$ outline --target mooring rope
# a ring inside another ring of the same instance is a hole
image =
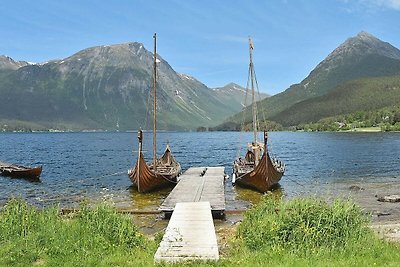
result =
[[[179,181],[174,181],[163,175],[159,174],[162,178],[171,183],[177,184],[178,182]]]

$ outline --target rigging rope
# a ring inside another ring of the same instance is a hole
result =
[[[237,154],[236,158],[239,158],[241,153],[242,143],[244,129],[245,115],[247,107],[247,100],[249,88],[250,76],[250,74],[251,68],[249,64],[248,77],[246,85],[246,90],[244,106],[242,110],[243,111],[241,125],[241,129],[239,139]]]
[[[177,184],[178,183],[178,179],[177,181],[174,181],[163,175],[159,174],[162,178],[171,183]]]
[[[254,73],[254,77],[256,85],[258,97],[258,100],[261,101],[261,97],[259,89],[258,82],[257,80],[255,70]],[[266,119],[264,105],[261,105],[261,109],[262,113],[261,111],[263,118],[263,122],[266,123]],[[258,112],[258,109],[257,110]]]
[[[255,70],[254,69],[254,65],[253,68],[253,73],[255,82],[258,95],[258,101],[262,100],[260,98],[258,83],[256,76]],[[258,130],[261,130],[260,126],[260,122],[261,121],[257,120],[257,124]],[[257,118],[259,117],[258,115],[259,111],[259,108],[256,109],[257,114]],[[265,124],[265,117],[263,117],[263,121]]]
[[[267,125],[265,105],[261,105],[260,111],[261,113],[264,125],[264,129],[268,132]],[[258,97],[259,101],[261,101],[261,95],[259,89],[258,83],[255,71],[254,69],[254,77],[256,85]],[[271,146],[268,146],[268,152],[275,157],[275,155],[273,151],[273,145],[269,145]],[[257,112],[259,112],[259,109],[257,109]],[[259,129],[260,129],[259,125],[259,121],[258,124]],[[268,141],[270,141],[269,139]]]
[[[150,114],[151,116],[150,112],[150,109],[148,107],[150,106],[150,102],[152,94],[150,89],[148,89],[148,98],[147,102],[146,111],[145,121],[144,128],[142,129],[147,130],[148,130],[148,121]]]

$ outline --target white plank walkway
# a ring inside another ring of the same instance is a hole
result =
[[[160,206],[158,209],[166,213],[173,211],[176,204],[183,202],[210,202],[211,210],[218,213],[223,214],[225,210],[224,180],[225,173],[224,167],[190,167],[185,173],[180,176],[180,181],[175,187]]]
[[[174,210],[160,245],[154,257],[154,261],[172,261],[193,260],[197,259],[206,260],[219,260],[219,255],[218,248],[210,204],[209,202],[187,202],[185,203],[177,203]]]

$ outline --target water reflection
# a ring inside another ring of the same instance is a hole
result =
[[[140,193],[138,192],[136,187],[134,186],[130,186],[129,189],[131,201],[132,201],[131,206],[137,211],[157,211],[160,205],[168,195],[172,189],[172,187],[167,187],[162,189],[147,193]]]

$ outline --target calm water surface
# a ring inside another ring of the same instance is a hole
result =
[[[133,166],[137,157],[137,142],[136,133],[0,133],[0,161],[30,165],[44,165],[40,183],[34,183],[23,180],[0,177],[0,207],[12,196],[21,197],[38,206],[46,206],[60,203],[61,207],[76,207],[83,199],[92,202],[107,201],[118,207],[140,210],[155,210],[171,189],[167,189],[151,194],[139,194],[131,187],[131,183],[127,175],[127,170]],[[336,184],[354,181],[376,182],[400,179],[400,133],[320,133],[272,132],[269,144],[273,154],[285,162],[287,169],[281,181],[278,193],[290,197],[301,195],[322,193],[328,187],[333,191]],[[186,133],[165,132],[158,134],[158,156],[162,153],[168,140],[171,145],[174,154],[184,170],[192,166],[225,166],[226,173],[231,175],[231,164],[238,152],[240,143],[244,144],[251,139],[252,133],[223,132],[203,133]],[[239,209],[247,207],[260,199],[260,194],[251,191],[232,187],[229,180],[225,185],[227,209]],[[144,148],[147,159],[152,159],[152,133],[144,133]],[[246,151],[244,145],[241,150],[242,154]]]

